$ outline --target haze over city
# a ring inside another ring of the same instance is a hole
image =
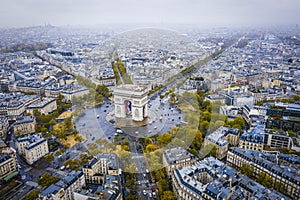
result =
[[[125,0],[113,0],[109,1],[87,0],[83,1],[79,0],[50,0],[5,0],[0,2],[0,27],[17,27],[32,26],[50,24],[57,26],[66,25],[90,25],[120,23],[172,23],[191,24],[214,25],[253,25],[298,24],[300,17],[300,1],[296,0],[247,0],[243,1],[237,0],[161,0]]]
[[[90,199],[129,200],[199,200],[203,199],[236,200],[256,199],[261,200],[289,200],[300,199],[300,14],[300,0],[48,0],[0,0],[0,200],[86,200]]]

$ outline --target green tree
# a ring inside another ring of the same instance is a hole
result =
[[[239,116],[233,120],[232,126],[233,128],[238,127],[241,129],[245,129],[246,127],[244,119],[240,116]]]
[[[177,199],[175,194],[171,191],[164,191],[162,196],[161,199],[164,200],[176,200]]]
[[[110,93],[109,89],[105,86],[100,84],[101,85],[97,85],[96,90],[97,93],[105,97],[110,97]]]
[[[204,111],[203,114],[203,120],[208,121],[208,123],[211,119],[211,113],[207,111]]]
[[[197,130],[193,141],[191,145],[192,148],[198,151],[198,149],[199,151],[202,145],[203,139],[203,137],[201,131]]]
[[[173,137],[172,135],[168,133],[164,133],[164,134],[157,136],[157,137],[156,139],[159,145],[165,145],[171,142],[171,141]]]
[[[213,147],[207,156],[211,156],[216,157],[217,155],[217,148],[218,147],[214,146]]]
[[[286,189],[284,184],[280,182],[276,182],[274,188],[278,191],[282,193],[285,193],[285,189]]]
[[[44,157],[47,162],[50,162],[54,160],[54,156],[51,154],[49,154]]]
[[[22,199],[23,200],[34,200],[38,199],[39,195],[41,192],[40,190],[34,190],[30,192],[25,195]]]
[[[294,101],[300,101],[300,95],[296,95],[293,97]]]
[[[52,176],[46,172],[45,174],[38,179],[38,184],[43,187],[47,187],[54,183],[55,183],[61,179],[53,176]]]
[[[160,169],[155,171],[155,176],[158,181],[161,180],[165,179],[166,177],[166,173],[164,168]]]
[[[254,173],[254,169],[248,164],[243,164],[240,169],[241,173],[246,176],[251,177],[249,178],[253,177]]]
[[[154,151],[158,149],[160,147],[158,147],[154,144],[148,144],[146,147],[146,153],[149,153]]]
[[[257,182],[268,188],[272,188],[273,184],[273,179],[265,173],[263,172],[262,172],[258,174],[257,178]]]

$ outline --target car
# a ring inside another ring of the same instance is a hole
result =
[[[152,192],[153,198],[156,198],[156,193],[154,192]]]
[[[143,190],[143,195],[145,195],[146,197],[147,193],[146,190]]]
[[[117,133],[121,133],[122,135],[123,131],[121,129],[117,129],[116,131]]]
[[[150,191],[148,194],[148,195],[151,199],[152,197],[152,195]]]
[[[97,118],[101,117],[99,116],[101,115],[97,115]]]
[[[139,181],[136,183],[139,185],[141,185],[141,182]]]

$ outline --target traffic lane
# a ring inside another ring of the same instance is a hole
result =
[[[11,198],[11,200],[19,200],[23,198],[27,193],[31,191],[34,187],[30,186],[25,184],[25,185],[22,186]]]

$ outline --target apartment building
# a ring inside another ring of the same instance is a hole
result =
[[[0,138],[2,138],[6,137],[6,136],[8,129],[9,125],[8,118],[4,116],[0,116]]]
[[[18,172],[17,171],[17,162],[15,157],[14,156],[6,155],[0,155],[0,182],[8,180],[11,176],[15,176]]]
[[[26,108],[26,112],[31,114],[32,116],[35,109],[38,110],[41,114],[45,114],[46,115],[53,112],[57,107],[56,100],[53,98],[43,98],[42,100],[33,104],[32,104]]]
[[[17,117],[15,122],[12,125],[14,133],[15,136],[19,136],[29,134],[36,132],[35,131],[36,122],[35,117],[31,116],[24,116],[22,117]]]
[[[170,176],[172,170],[176,169],[189,165],[194,162],[196,161],[196,156],[190,153],[185,149],[181,147],[177,147],[175,148],[167,149],[163,151],[163,165],[166,169],[168,176]]]
[[[227,127],[222,126],[217,129],[217,130],[210,134],[205,137],[203,144],[203,149],[208,151],[210,150],[209,148],[213,146],[215,146],[217,149],[217,158],[221,160],[222,159],[226,157],[229,145],[235,146],[238,144],[240,132],[238,129],[229,128]],[[210,152],[205,152],[208,153]]]
[[[171,175],[172,180],[173,190],[179,200],[210,200],[217,199],[221,200],[236,199],[258,199],[262,198],[267,200],[280,199],[290,200],[289,198],[274,190],[272,191],[244,176],[234,169],[220,161],[212,157],[208,157],[189,166],[186,166],[182,168],[173,170]]]
[[[227,157],[227,164],[231,166],[239,168],[246,164],[250,165],[254,170],[254,176],[256,176],[260,173],[263,172],[270,176],[273,180],[274,184],[279,183],[283,184],[284,189],[285,193],[294,199],[300,199],[300,176],[299,169],[291,165],[296,164],[300,165],[300,157],[295,158],[294,155],[290,160],[283,156],[278,156],[254,150],[247,150],[233,147],[229,149]],[[288,164],[279,164],[279,161],[284,161]]]
[[[16,140],[16,144],[19,154],[23,156],[26,160],[28,164],[32,164],[49,153],[48,141],[44,138],[40,138],[40,137],[36,135],[31,135],[33,136],[30,136],[19,138]]]

